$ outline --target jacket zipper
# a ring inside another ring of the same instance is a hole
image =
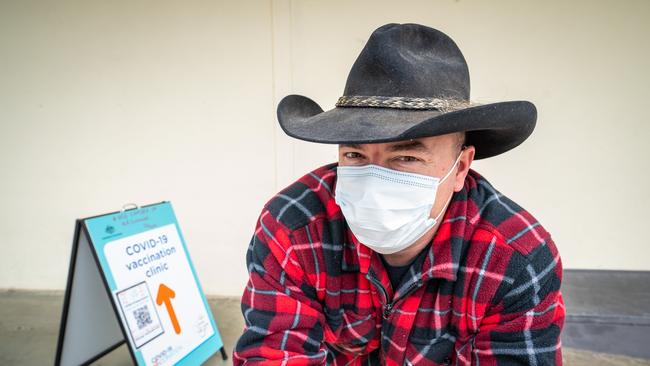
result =
[[[402,296],[389,302],[388,299],[388,295],[387,291],[380,282],[371,276],[366,276],[376,287],[380,289],[383,294],[384,298],[383,313],[383,319],[387,320],[389,317],[396,303],[407,297],[411,293],[422,285],[422,281],[419,280],[408,288]]]

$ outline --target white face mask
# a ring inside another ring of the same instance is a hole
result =
[[[335,201],[341,208],[344,216],[352,232],[360,242],[377,252],[383,254],[392,254],[408,247],[433,227],[444,212],[453,195],[449,197],[442,210],[434,219],[429,217],[434,203],[438,186],[452,173],[462,154],[462,150],[450,171],[441,179],[424,175],[393,170],[372,164],[361,166],[338,166],[335,194]]]

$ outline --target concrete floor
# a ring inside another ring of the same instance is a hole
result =
[[[62,292],[34,292],[6,290],[0,292],[0,365],[40,365],[53,364],[56,348],[63,296]],[[237,339],[243,326],[243,321],[239,308],[238,298],[210,297],[209,300],[229,357],[228,361],[222,361],[218,354],[211,358],[205,365],[230,365],[233,346]],[[650,365],[650,360],[574,349],[563,347],[564,363],[568,365],[584,366],[601,365]],[[94,365],[132,365],[127,348],[123,345],[94,363]]]

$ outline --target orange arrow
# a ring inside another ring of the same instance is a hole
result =
[[[176,334],[180,334],[181,330],[179,323],[171,303],[171,299],[175,297],[175,292],[171,289],[162,283],[159,286],[156,301],[157,305],[161,305],[164,303],[169,316]]]

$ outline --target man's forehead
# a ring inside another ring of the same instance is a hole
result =
[[[362,144],[339,144],[339,147],[343,147],[360,150],[364,150],[371,145],[381,145],[386,150],[391,152],[402,151],[413,151],[432,152],[436,145],[443,143],[443,141],[439,140],[434,141],[430,138],[428,142],[426,139],[421,138],[419,139],[410,139],[384,143]]]

